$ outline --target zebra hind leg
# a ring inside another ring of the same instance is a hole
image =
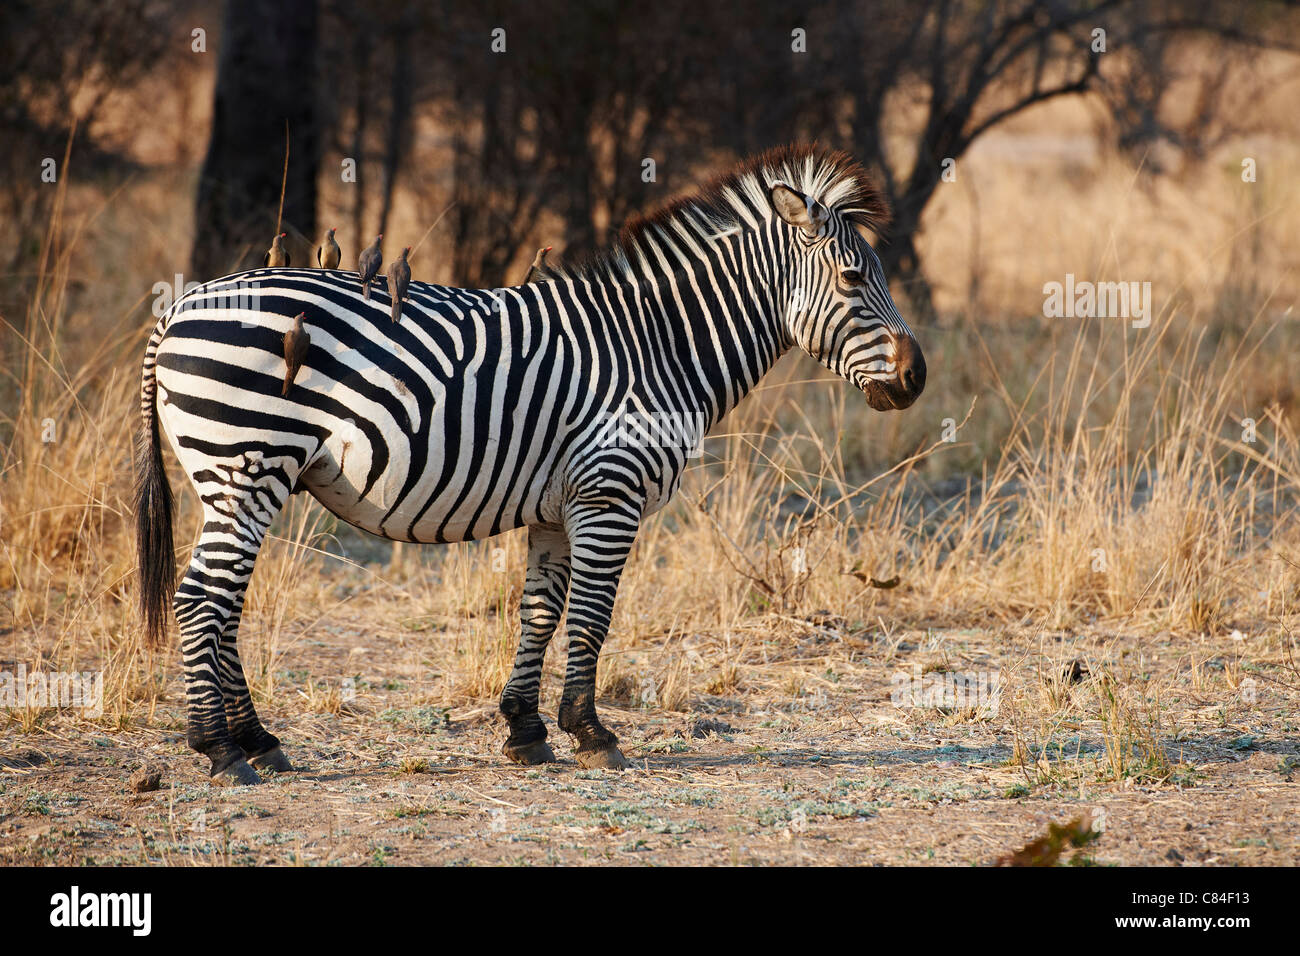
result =
[[[238,666],[235,635],[244,596],[262,539],[283,500],[263,486],[261,494],[227,494],[205,499],[203,528],[188,569],[175,595],[174,606],[181,637],[187,701],[187,740],[190,747],[211,760],[210,776],[218,783],[255,784],[261,781],[234,732],[255,746],[267,741],[250,735],[256,718],[240,673],[246,711],[234,697],[235,710],[228,712],[226,702],[231,660]]]
[[[236,743],[244,753],[246,760],[255,771],[290,772],[294,768],[281,748],[279,739],[264,728],[253,705],[237,648],[237,636],[244,598],[241,594],[222,632],[219,648],[218,664],[228,728]]]
[[[617,737],[600,723],[595,708],[596,674],[598,657],[608,630],[619,580],[639,527],[640,512],[629,506],[582,510],[568,518],[572,573],[567,623],[568,643],[565,684],[559,712],[559,725],[577,741],[576,760],[583,768],[622,769],[631,765],[618,747]]]
[[[512,672],[502,695],[500,708],[509,723],[510,733],[502,752],[516,763],[530,765],[554,761],[554,753],[546,742],[547,731],[538,714],[541,675],[545,653],[563,612],[570,576],[569,543],[562,529],[534,525],[529,530],[528,568],[520,606],[521,636]]]

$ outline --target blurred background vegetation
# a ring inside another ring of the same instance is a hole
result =
[[[881,254],[917,308],[933,307],[932,285],[954,285],[946,263],[917,250],[926,232],[946,229],[928,215],[941,190],[944,159],[962,164],[976,144],[1001,135],[999,164],[1022,168],[1045,159],[1063,160],[1062,193],[1085,187],[1103,155],[1112,149],[1146,176],[1189,174],[1228,146],[1277,133],[1267,102],[1295,61],[1266,55],[1300,46],[1295,12],[1275,2],[1185,4],[1104,0],[965,2],[953,0],[811,3],[694,4],[673,0],[640,7],[604,0],[575,3],[342,3],[335,0],[231,0],[227,3],[50,0],[5,4],[0,45],[0,128],[6,144],[1,199],[8,227],[0,238],[6,315],[19,310],[29,295],[56,191],[40,180],[41,160],[71,155],[62,175],[128,203],[147,181],[164,186],[178,200],[154,226],[168,238],[169,263],[199,279],[259,262],[277,217],[286,126],[292,147],[283,215],[303,259],[323,228],[334,224],[353,255],[375,233],[398,227],[423,230],[450,201],[455,204],[423,267],[428,278],[472,286],[512,282],[538,240],[578,254],[603,243],[631,216],[660,204],[740,156],[786,141],[817,139],[846,149],[878,171],[896,210],[896,223]],[[1079,101],[1074,114],[1035,109],[1062,98]],[[343,182],[342,163],[356,162],[357,183]],[[642,175],[646,158],[656,161],[653,182]]]

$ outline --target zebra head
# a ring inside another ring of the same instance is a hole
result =
[[[921,348],[894,305],[879,257],[846,216],[792,187],[778,182],[770,187],[771,204],[778,218],[790,227],[788,273],[784,285],[789,295],[786,324],[792,340],[829,369],[863,391],[871,408],[882,411],[909,407],[920,395],[926,382],[926,367]]]

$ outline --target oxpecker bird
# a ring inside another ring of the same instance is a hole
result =
[[[383,235],[379,234],[373,244],[362,252],[358,261],[358,272],[362,283],[364,300],[368,300],[370,293],[370,285],[378,274],[382,263],[382,243]]]
[[[281,233],[275,237],[271,246],[264,256],[264,265],[273,268],[288,267],[290,263],[290,257],[282,241],[287,237],[287,233]]]
[[[293,328],[284,334],[284,354],[286,365],[286,372],[281,396],[286,396],[308,352],[310,345],[310,336],[304,328],[302,323],[306,312],[301,312],[295,317]]]
[[[411,276],[411,272],[407,259],[411,247],[405,247],[397,260],[390,266],[388,274],[390,295],[392,300],[392,319],[395,323],[400,322],[401,317],[402,303],[406,296]]]
[[[324,269],[335,269],[339,266],[341,259],[341,251],[335,239],[335,228],[330,228],[320,244],[316,250],[318,265]]]
[[[546,257],[553,247],[548,246],[538,249],[525,279],[525,284],[545,281],[553,277],[553,273],[545,262]]]

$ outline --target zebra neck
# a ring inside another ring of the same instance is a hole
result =
[[[776,306],[780,292],[772,274],[771,235],[759,241],[753,232],[732,235],[697,251],[699,260],[641,277],[636,286],[641,321],[631,324],[631,345],[639,360],[642,398],[665,411],[702,415],[707,428],[713,427],[745,397],[793,343]],[[764,245],[769,254],[760,258],[754,252]]]

